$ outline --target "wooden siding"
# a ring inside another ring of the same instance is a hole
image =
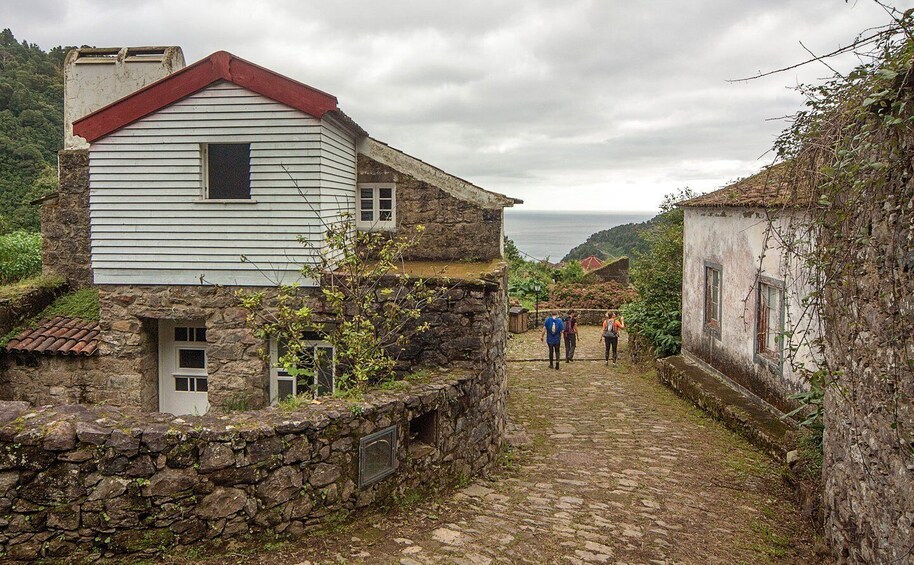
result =
[[[354,209],[356,155],[354,137],[328,117],[319,120],[230,83],[220,82],[92,143],[90,154],[90,213],[92,237],[92,266],[97,284],[200,284],[201,275],[206,282],[228,285],[263,285],[299,281],[298,264],[312,259],[314,253],[296,240],[301,235],[317,247],[323,243],[321,216],[335,219],[343,209]],[[215,202],[202,200],[202,164],[200,146],[205,143],[251,143],[251,201]]]

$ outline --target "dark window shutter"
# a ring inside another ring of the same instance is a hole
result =
[[[251,199],[250,180],[250,144],[209,144],[208,149],[208,170],[209,188],[208,199]]]

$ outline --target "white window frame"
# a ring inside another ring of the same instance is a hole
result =
[[[195,335],[193,335],[194,339],[181,341],[173,338],[172,344],[174,359],[174,370],[172,373],[174,380],[173,386],[175,391],[178,391],[176,380],[179,378],[188,378],[188,390],[178,392],[191,392],[208,393],[208,360],[207,345],[206,341],[197,341]],[[202,351],[204,356],[204,368],[189,368],[181,367],[180,360],[180,352],[183,350],[191,350]],[[205,329],[205,326],[199,325],[180,324],[173,327],[173,332],[180,328],[187,328],[190,336],[191,332],[195,334],[195,330],[201,328]],[[207,390],[199,391],[199,380],[206,380],[207,386]]]
[[[396,183],[360,183],[357,185],[356,198],[356,227],[361,230],[368,231],[390,231],[396,229],[397,216],[396,212],[397,208]],[[380,221],[380,189],[391,189],[391,219],[387,221]],[[372,220],[362,220],[363,203],[362,189],[372,189],[372,195],[371,208],[372,214]]]
[[[270,400],[271,404],[275,404],[279,402],[279,381],[292,381],[292,391],[297,391],[297,384],[294,377],[288,374],[283,368],[279,366],[278,339],[270,339]],[[332,385],[331,394],[335,394],[336,390],[336,353],[335,348],[329,342],[322,340],[305,340],[301,343],[308,347],[315,348],[326,348],[331,350],[331,379]],[[319,376],[316,370],[313,376],[312,385],[316,391]]]

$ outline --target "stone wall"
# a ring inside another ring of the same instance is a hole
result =
[[[0,399],[28,402],[35,406],[71,404],[104,404],[114,406],[137,406],[141,398],[119,382],[117,377],[100,369],[99,357],[20,354],[6,353],[0,362]]]
[[[97,384],[114,383],[114,390],[128,391],[129,404],[147,411],[158,411],[158,320],[203,320],[207,329],[207,357],[209,380],[208,401],[215,410],[242,404],[252,408],[262,408],[269,403],[269,369],[263,354],[265,344],[253,335],[246,323],[247,309],[241,308],[232,288],[210,286],[101,285],[100,300],[102,340]],[[428,322],[431,329],[418,335],[400,351],[394,353],[398,359],[398,371],[407,372],[419,367],[458,367],[476,370],[503,362],[503,352],[506,336],[507,312],[505,272],[502,267],[491,282],[480,281],[451,284],[444,298],[431,305],[424,312],[418,323]],[[277,289],[266,288],[265,308],[270,308]],[[315,296],[314,308],[319,311],[318,289],[301,289]]]
[[[45,274],[57,274],[66,278],[71,287],[76,288],[92,286],[93,278],[90,263],[89,188],[89,165],[88,150],[63,150],[58,153],[59,186],[57,194],[45,200],[41,209],[42,251],[43,270]]]
[[[4,335],[10,332],[24,321],[31,317],[39,314],[59,296],[67,290],[68,286],[60,280],[49,286],[28,289],[17,295],[9,298],[0,299],[0,335]]]
[[[209,379],[208,398],[211,406],[217,409],[231,403],[245,402],[252,408],[265,407],[268,400],[268,368],[262,352],[263,345],[246,326],[247,310],[241,307],[233,289],[219,286],[203,286],[100,285],[101,366],[106,373],[137,394],[137,407],[147,411],[158,411],[158,350],[159,320],[203,321],[207,329],[207,359]],[[259,289],[269,293],[276,289]]]
[[[842,296],[826,296],[827,354],[839,373],[838,386],[827,388],[825,406],[824,464],[826,533],[839,561],[855,563],[914,563],[914,360],[914,204],[914,184],[909,179],[904,186],[873,190],[872,201],[855,205],[853,213],[865,216],[872,233],[854,258],[855,272],[843,280]]]
[[[76,558],[92,552],[114,553],[155,552],[167,547],[261,532],[296,535],[325,520],[338,520],[352,511],[391,502],[395,494],[449,485],[488,469],[497,459],[505,428],[505,378],[503,365],[478,371],[450,370],[400,393],[371,393],[356,405],[335,399],[288,414],[274,409],[228,415],[176,418],[163,414],[149,415],[122,408],[73,406],[32,410],[26,403],[0,402],[0,550],[12,559],[31,560],[41,556]],[[396,473],[373,484],[359,488],[359,440],[367,435],[393,425],[397,428]],[[431,413],[437,429],[410,430],[413,419]]]
[[[501,258],[503,210],[500,205],[491,209],[481,207],[450,195],[439,188],[396,170],[360,154],[358,158],[358,182],[387,182],[396,184],[396,212],[397,232],[412,234],[416,225],[425,225],[425,231],[418,245],[408,251],[406,259],[420,261],[479,261]]]

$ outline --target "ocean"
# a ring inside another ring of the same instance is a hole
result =
[[[652,218],[657,212],[568,211],[527,211],[508,208],[505,212],[505,235],[513,240],[519,250],[533,257],[558,262],[574,247],[584,242],[594,233],[627,223],[642,222]]]

